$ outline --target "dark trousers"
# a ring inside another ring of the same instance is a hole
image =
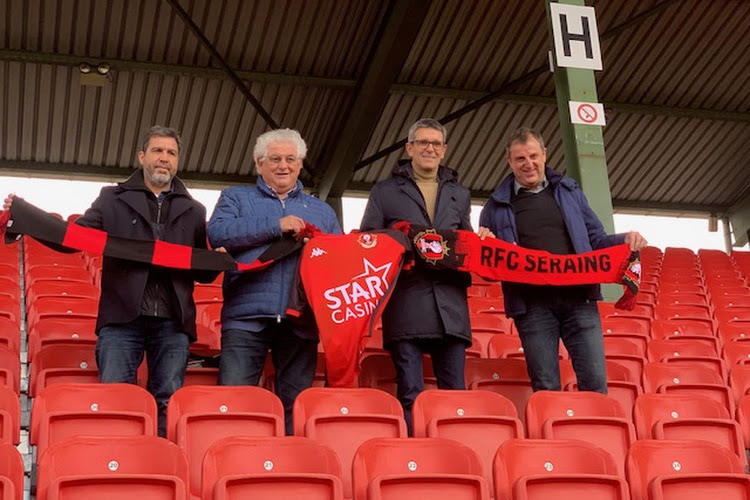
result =
[[[569,354],[577,377],[579,390],[607,393],[606,370],[600,315],[595,301],[579,298],[558,296],[527,300],[527,313],[514,318],[524,350],[533,390],[561,390],[559,363],[559,343],[561,339]]]
[[[140,316],[130,323],[104,326],[99,332],[96,347],[96,360],[99,372],[99,381],[106,383],[136,383],[137,370],[142,362],[145,352],[148,369],[147,389],[156,399],[158,414],[158,435],[166,438],[166,412],[168,401],[172,394],[183,385],[189,352],[189,336],[182,331],[179,323],[169,319],[145,316]]]
[[[387,345],[396,370],[397,386],[397,396],[403,408],[409,435],[413,435],[412,424],[412,409],[415,399],[424,389],[423,369],[422,358],[423,354],[429,354],[432,360],[434,372],[439,389],[465,389],[465,343],[458,338],[447,335],[440,339],[404,340],[391,342]]]
[[[277,323],[273,322],[259,333],[236,329],[222,331],[219,385],[257,385],[263,370],[267,353],[270,348],[275,372],[275,390],[284,407],[286,433],[290,436],[293,432],[292,410],[295,399],[302,390],[311,387],[314,377],[317,358],[317,341],[302,338],[295,335],[287,322]]]

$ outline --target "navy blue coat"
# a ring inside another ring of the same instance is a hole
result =
[[[624,243],[625,234],[607,235],[601,222],[589,205],[587,199],[575,180],[563,176],[547,166],[544,173],[554,192],[554,197],[559,207],[569,235],[576,253],[583,253]],[[480,214],[480,226],[487,227],[499,238],[505,241],[517,244],[518,239],[514,209],[510,203],[514,182],[514,176],[512,172],[493,193]],[[506,313],[510,318],[526,313],[526,301],[503,282]],[[592,300],[602,300],[600,285],[592,285],[590,295]]]
[[[470,277],[467,273],[451,271],[432,271],[415,268],[411,271],[402,272],[383,314],[383,335],[385,344],[395,340],[439,338],[446,334],[458,337],[470,344],[471,338],[466,289],[470,282]],[[405,220],[417,225],[446,229],[457,229],[472,230],[470,220],[470,192],[458,183],[456,171],[443,166],[439,166],[438,177],[439,184],[434,221],[429,219],[421,192],[413,179],[410,160],[402,160],[394,167],[391,178],[377,183],[372,189],[360,228],[364,231],[388,228],[400,220]]]
[[[207,228],[208,237],[213,247],[223,247],[239,262],[248,263],[253,261],[282,236],[279,220],[288,215],[295,215],[316,226],[325,233],[341,234],[341,229],[333,209],[320,199],[303,193],[301,181],[282,201],[259,176],[256,185],[231,187],[222,191]],[[223,286],[222,330],[242,328],[241,320],[286,317],[287,304],[293,280],[297,271],[299,252],[276,262],[266,269],[254,272],[226,271]]]

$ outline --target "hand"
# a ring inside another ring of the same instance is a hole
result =
[[[479,236],[480,240],[484,240],[485,238],[489,236],[490,237],[495,238],[495,235],[488,228],[484,227],[480,227],[478,231],[477,232],[478,237]]]
[[[639,233],[635,231],[627,232],[625,239],[625,243],[629,245],[631,251],[637,251],[641,250],[647,246],[648,244],[647,240]]]
[[[213,251],[221,253],[227,253],[227,252],[226,248],[222,246],[223,247],[220,247],[213,249]]]
[[[7,196],[4,200],[3,207],[3,211],[7,211],[11,208],[15,195],[12,193],[7,195]]]
[[[280,224],[282,233],[292,232],[296,236],[305,226],[305,222],[302,218],[292,215],[288,215],[278,220]]]

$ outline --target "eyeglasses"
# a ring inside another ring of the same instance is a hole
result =
[[[411,145],[412,144],[420,149],[427,149],[430,145],[436,150],[443,148],[447,145],[440,141],[414,140],[416,141],[411,141]]]
[[[288,156],[284,157],[278,156],[272,156],[268,157],[265,157],[265,160],[274,165],[278,165],[283,162],[287,164],[296,164],[299,160],[299,158],[295,156]]]

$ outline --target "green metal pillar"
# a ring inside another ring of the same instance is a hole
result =
[[[592,208],[601,221],[607,233],[614,233],[613,208],[601,126],[574,124],[571,121],[569,102],[574,101],[597,103],[598,99],[594,70],[565,67],[558,67],[554,47],[554,40],[550,7],[551,0],[545,0],[548,23],[550,44],[554,67],[554,78],[567,175],[577,180],[581,186]],[[602,288],[605,300],[614,300],[622,294],[622,288],[618,285],[609,285]],[[585,0],[561,0],[556,3],[579,6],[585,6]],[[595,32],[591,36],[599,36]]]

